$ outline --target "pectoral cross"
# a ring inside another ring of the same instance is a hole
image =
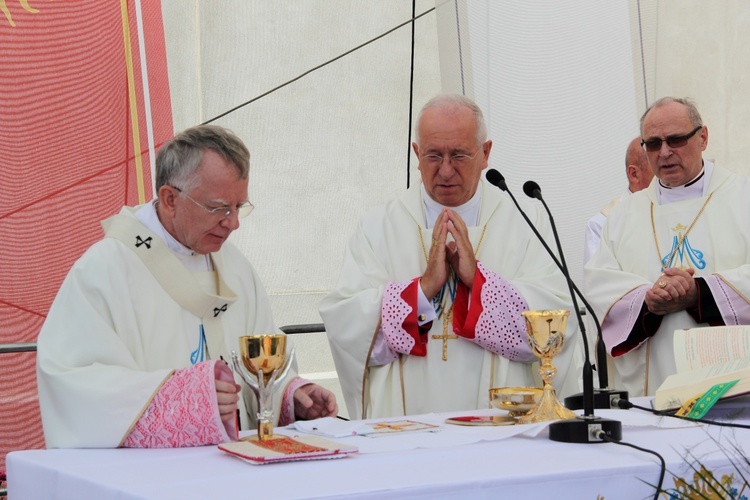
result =
[[[438,340],[443,340],[443,346],[442,357],[443,361],[447,361],[448,357],[448,339],[457,339],[459,336],[452,334],[448,334],[448,330],[449,326],[452,322],[452,305],[451,308],[448,312],[443,319],[443,335],[432,335],[432,338]]]

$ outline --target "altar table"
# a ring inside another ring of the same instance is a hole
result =
[[[360,451],[341,459],[252,465],[219,450],[216,446],[175,449],[63,449],[16,451],[7,455],[8,491],[10,500],[41,499],[183,499],[192,498],[241,499],[354,498],[411,499],[476,498],[637,499],[653,497],[660,470],[659,461],[654,455],[612,443],[574,444],[549,441],[546,424],[516,426],[470,427],[445,424],[448,416],[502,414],[498,409],[412,416],[407,419],[440,425],[438,432],[419,432],[377,437],[354,436],[335,440],[357,446]],[[623,422],[623,441],[658,452],[668,462],[664,488],[675,488],[675,476],[693,484],[693,471],[689,466],[697,459],[720,479],[733,472],[734,484],[741,489],[741,479],[730,463],[730,457],[736,460],[737,449],[750,451],[750,430],[687,423],[635,410],[597,410],[595,415]],[[294,429],[280,428],[276,432],[293,436],[301,434]],[[740,415],[740,423],[750,423],[746,415]]]

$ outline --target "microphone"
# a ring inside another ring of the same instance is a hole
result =
[[[494,169],[489,169],[486,174],[486,178],[489,182],[502,190],[507,192],[512,195],[508,190],[504,177],[500,172]],[[516,198],[513,198],[514,203]]]
[[[560,257],[559,261],[555,255],[508,188],[503,176],[497,170],[491,169],[485,174],[488,181],[502,190],[507,192],[518,210],[552,259],[563,274],[566,280],[579,323],[584,343],[584,350],[585,358],[583,370],[583,376],[584,394],[582,398],[584,411],[584,415],[571,419],[557,421],[550,424],[549,438],[556,441],[581,443],[604,442],[598,435],[604,433],[612,439],[620,441],[622,435],[620,421],[600,418],[594,415],[593,377],[584,325],[577,304],[575,291],[585,304],[590,308],[580,292],[570,277],[567,267],[564,262],[564,256],[552,215],[542,197],[539,185],[531,180],[524,185],[524,191],[527,195],[541,200],[548,214]],[[606,408],[611,407],[608,399]]]
[[[569,271],[565,262],[563,253],[552,214],[542,197],[541,189],[535,181],[527,181],[523,187],[524,193],[531,198],[535,198],[541,201],[549,217],[562,265],[565,269],[560,268],[566,278],[570,282],[593,319],[597,330],[596,359],[596,369],[599,380],[599,389],[593,390],[595,408],[617,408],[615,400],[628,400],[628,391],[610,390],[608,386],[608,375],[606,347],[603,341],[600,323],[594,311],[584,296],[572,282]],[[565,398],[564,405],[571,410],[586,408],[586,390],[584,386],[584,393],[579,393]],[[576,306],[576,312],[584,339],[586,339],[585,328],[580,312]],[[588,356],[588,345],[584,353]],[[586,382],[586,378],[584,373],[584,385]],[[584,371],[588,367],[584,365]]]
[[[523,190],[526,195],[531,198],[536,198],[544,203],[541,193],[541,189],[537,183],[533,181],[527,181],[523,186]],[[563,259],[562,253],[560,258]]]

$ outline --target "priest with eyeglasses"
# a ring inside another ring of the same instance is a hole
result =
[[[249,151],[237,136],[220,126],[202,125],[182,131],[160,148],[156,160],[156,199],[138,207],[124,207],[120,213],[104,221],[104,238],[90,247],[73,266],[59,290],[38,338],[37,375],[43,429],[47,448],[177,447],[216,444],[238,438],[238,413],[245,429],[254,425],[256,402],[250,390],[240,390],[227,363],[233,350],[239,350],[239,336],[276,333],[267,296],[257,274],[245,257],[227,239],[254,207],[248,200]],[[275,396],[273,406],[278,426],[302,419],[337,415],[338,409],[333,393],[298,377],[292,368]]]
[[[348,410],[354,418],[386,417],[489,408],[489,388],[507,386],[535,386],[533,360],[522,312],[529,309],[569,309],[571,304],[565,280],[508,197],[487,182],[482,174],[487,167],[492,146],[481,109],[464,96],[445,94],[431,99],[418,114],[414,146],[422,181],[383,206],[372,209],[364,215],[347,248],[338,284],[321,302],[320,307]],[[570,342],[555,360],[558,384],[568,375],[575,343]],[[539,231],[552,241],[549,223],[536,206],[525,207]],[[566,338],[575,338],[577,329],[569,322]]]
[[[592,304],[602,321],[603,339],[615,365],[615,386],[627,389],[631,396],[653,395],[668,376],[676,372],[673,344],[674,330],[705,326],[750,324],[750,178],[733,173],[703,158],[708,142],[708,132],[695,105],[689,99],[666,97],[654,102],[641,117],[642,144],[655,176],[648,188],[633,194],[613,208],[604,227],[599,249],[585,267],[585,289]]]

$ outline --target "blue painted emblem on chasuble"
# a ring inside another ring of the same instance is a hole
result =
[[[205,360],[205,355],[206,341],[204,328],[202,323],[199,328],[198,347],[191,353],[190,360],[191,364],[195,364],[201,362]]]
[[[699,270],[706,268],[706,262],[704,258],[704,252],[692,247],[687,236],[684,235],[685,226],[678,224],[673,230],[677,232],[677,235],[673,236],[672,245],[667,255],[662,258],[662,264],[663,268],[672,267],[676,267],[684,270],[692,267]]]

